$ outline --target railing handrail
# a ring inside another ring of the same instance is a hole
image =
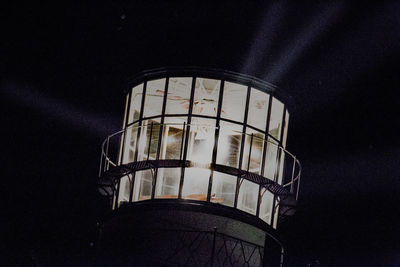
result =
[[[231,131],[243,135],[251,136],[254,138],[261,139],[265,143],[273,145],[277,147],[277,149],[289,156],[293,159],[293,171],[291,180],[284,184],[282,184],[282,187],[289,187],[291,192],[296,181],[298,182],[295,195],[297,201],[298,195],[300,178],[301,174],[301,165],[299,160],[294,155],[284,148],[281,144],[277,144],[275,140],[269,140],[270,135],[271,134],[267,133],[267,138],[262,138],[253,134],[245,133],[235,130],[231,129]],[[121,135],[128,130],[136,128],[140,129],[144,127],[148,127],[150,125],[131,125],[123,129],[109,135],[107,137],[102,143],[101,148],[101,157],[100,162],[99,177],[105,172],[107,171],[110,164],[115,167],[120,165],[114,162],[109,156],[107,151],[109,145],[110,139],[116,136]],[[175,123],[156,124],[160,127],[162,126],[173,125],[179,125],[184,127],[199,126],[205,126],[216,129],[221,129],[221,127],[214,126],[207,124],[197,124]],[[294,174],[294,170],[295,172],[297,168],[296,176]],[[280,168],[278,165],[274,168]],[[269,178],[264,177],[268,180]],[[104,163],[104,168],[102,167]],[[241,169],[241,166],[238,167]]]

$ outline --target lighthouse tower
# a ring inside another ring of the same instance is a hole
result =
[[[299,187],[301,167],[295,156],[285,149],[287,140],[290,112],[285,95],[276,87],[262,80],[246,75],[220,70],[192,68],[153,69],[139,74],[128,83],[122,130],[108,136],[102,144],[101,160],[99,174],[99,191],[109,199],[112,211],[100,224],[99,258],[114,265],[155,266],[282,266],[284,249],[277,235],[277,229],[282,221],[294,213]]]

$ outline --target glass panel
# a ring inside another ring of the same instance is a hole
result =
[[[194,168],[185,168],[185,176],[182,193],[182,197],[186,199],[190,199],[206,201],[210,174],[210,169]]]
[[[183,155],[183,146],[182,142],[183,134],[183,123],[186,119],[186,117],[165,117],[163,132],[162,146],[160,154],[160,159],[180,159]]]
[[[120,180],[120,184],[118,200],[118,204],[119,206],[124,202],[129,202],[130,188],[130,182],[128,178],[128,176],[123,176]]]
[[[138,128],[136,123],[126,129],[125,133],[124,150],[122,161],[123,164],[131,162],[133,162],[135,153],[137,136]]]
[[[181,168],[159,168],[158,171],[156,187],[155,197],[160,198],[176,198],[178,197],[179,187],[181,172]]]
[[[260,186],[255,183],[244,179],[240,187],[238,198],[238,202],[237,207],[239,209],[252,214],[256,214],[256,210],[258,199],[258,195],[259,187]]]
[[[218,172],[214,172],[211,196],[211,202],[217,203],[233,207],[234,203],[237,178],[238,177]]]
[[[129,98],[129,94],[127,94],[126,99],[124,113],[123,127],[121,128],[125,128],[127,118],[128,102]]]
[[[276,200],[275,199],[275,204],[273,205],[277,205],[275,211],[274,217],[273,228],[276,229],[277,227],[279,215],[279,209],[280,209],[279,205],[276,204],[280,203]]]
[[[215,120],[210,119],[196,118],[192,118],[192,122],[190,128],[189,142],[188,153],[187,159],[200,163],[211,163],[212,153],[214,144],[215,130]]]
[[[144,116],[142,117],[149,117],[159,115],[161,115],[163,103],[164,94],[165,90],[165,77],[164,79],[160,79],[156,80],[148,81],[146,87],[146,95],[144,107]]]
[[[153,171],[149,169],[141,171],[137,171],[135,175],[135,179],[134,190],[133,201],[137,201],[149,199],[151,198],[152,184],[153,177],[152,172]]]
[[[270,119],[269,130],[269,134],[274,137],[278,140],[280,140],[281,131],[284,106],[280,101],[273,97],[272,102],[271,115]]]
[[[143,84],[141,84],[137,86],[133,88],[132,87],[131,98],[129,113],[129,116],[128,123],[131,123],[139,119],[140,110],[141,108],[141,104],[143,92]]]
[[[252,88],[251,91],[249,103],[249,109],[248,113],[247,124],[257,128],[263,131],[265,131],[268,111],[269,99],[269,94],[266,93],[261,91],[254,88]]]
[[[117,207],[117,203],[118,204],[116,201],[117,199],[116,195],[116,191],[114,191],[112,199],[113,207],[114,211]]]
[[[222,121],[220,123],[220,129],[218,143],[217,158],[216,163],[218,164],[227,165],[233,167],[238,168],[240,152],[240,145],[241,143],[243,126]]]
[[[284,129],[283,138],[282,145],[285,149],[286,145],[288,131],[289,119],[289,114],[286,110],[285,118],[285,122]]]
[[[153,120],[149,120],[143,121],[143,125],[141,129],[139,148],[138,161],[143,160],[148,160],[146,159],[152,160],[156,159],[157,150],[160,130],[160,124],[159,119],[155,119]]]
[[[260,211],[259,216],[262,220],[269,224],[271,224],[271,219],[273,204],[273,195],[270,191],[266,190],[263,195],[261,199]]]
[[[229,82],[225,82],[223,96],[223,101],[221,111],[221,117],[241,122],[243,122],[246,102],[247,92],[247,87],[242,85]]]
[[[276,141],[271,138],[268,138],[267,148],[265,162],[264,177],[266,177],[272,180],[274,180],[274,176],[277,162],[277,156],[278,146],[276,142]]]
[[[283,150],[282,152],[282,148],[279,148],[280,155],[279,170],[278,183],[278,184],[282,184],[283,176],[283,169],[285,161],[285,154]]]
[[[212,116],[216,117],[219,96],[220,82],[219,80],[201,78],[197,78],[196,81],[194,98],[193,105],[193,114]]]
[[[169,85],[167,97],[166,108],[165,114],[186,114],[188,113],[191,91],[192,80],[191,76],[186,78],[169,78]]]
[[[242,169],[247,170],[254,173],[260,174],[261,168],[262,156],[263,152],[264,134],[252,129],[247,128],[246,132],[244,150],[242,164]],[[249,154],[251,153],[250,158],[249,162]],[[251,150],[250,148],[251,145]]]
[[[126,133],[125,131],[122,135],[122,137],[120,139],[120,144],[119,155],[118,162],[119,164],[124,162],[123,158],[122,157],[124,150],[123,152],[124,146],[124,142],[126,142],[125,138],[126,139],[129,140],[129,138],[126,138]],[[125,108],[124,113],[124,117],[123,122],[122,129],[125,129],[126,121],[127,111],[128,105],[129,93],[126,97]]]

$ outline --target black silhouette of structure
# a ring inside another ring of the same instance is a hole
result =
[[[289,122],[289,110],[286,104],[288,98],[276,87],[262,80],[233,72],[209,69],[190,68],[146,70],[128,83],[123,125],[122,130],[107,137],[102,146],[99,187],[100,192],[109,199],[113,211],[101,224],[99,257],[101,261],[142,266],[282,266],[284,251],[276,233],[279,223],[294,213],[299,188],[301,167],[296,157],[285,149]]]

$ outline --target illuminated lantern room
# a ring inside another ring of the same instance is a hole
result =
[[[190,69],[161,69],[145,72],[132,79],[127,90],[122,130],[107,137],[103,144],[100,171],[100,191],[109,198],[114,211],[146,206],[149,210],[152,205],[180,210],[181,206],[202,207],[201,216],[215,216],[219,219],[226,217],[255,227],[263,233],[261,240],[265,239],[266,234],[273,235],[280,222],[293,213],[297,198],[300,178],[300,165],[295,156],[286,150],[290,112],[289,108],[285,103],[285,95],[276,87],[266,82],[250,76],[225,71],[209,70],[189,68]],[[261,264],[262,260],[260,255],[254,266]],[[235,236],[234,232],[220,233]],[[260,241],[258,245],[262,247],[265,242]],[[242,232],[240,239],[247,234]]]

